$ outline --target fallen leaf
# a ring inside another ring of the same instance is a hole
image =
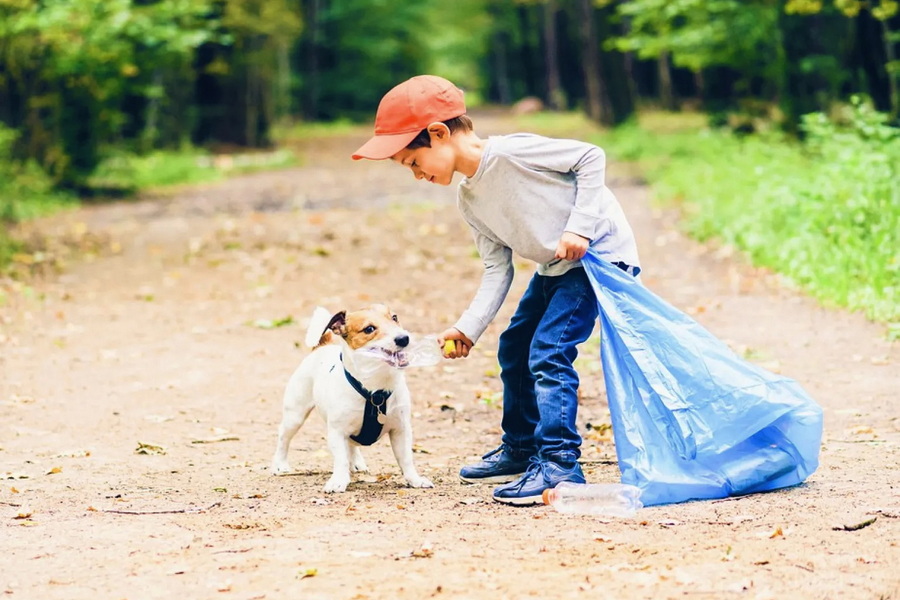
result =
[[[166,455],[166,450],[161,446],[146,443],[138,442],[138,446],[134,452],[135,454],[152,455]]]
[[[773,531],[771,535],[769,535],[769,539],[773,539],[777,537],[783,537],[783,531],[781,527],[778,527]]]
[[[317,568],[309,568],[299,573],[298,578],[302,580],[306,578],[315,577],[318,573]]]
[[[21,510],[23,511],[18,512],[16,516],[12,518],[18,520],[24,519],[27,519],[31,517],[33,513],[32,511],[25,510]]]
[[[58,474],[62,472],[62,468],[60,467],[53,467],[45,474],[47,475]]]

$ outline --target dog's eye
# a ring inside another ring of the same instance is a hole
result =
[[[371,325],[370,325],[361,330],[366,334],[371,334],[375,332],[376,328],[375,326]]]
[[[395,322],[399,322],[398,316],[397,315],[393,315],[392,318],[393,321]]]

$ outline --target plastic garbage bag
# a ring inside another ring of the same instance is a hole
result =
[[[643,504],[649,505],[725,497],[776,489],[801,483],[817,469],[823,422],[821,409],[794,380],[773,373],[745,361],[686,314],[673,307],[629,275],[591,251],[581,260],[592,283],[600,310],[601,332],[601,358],[622,482],[641,487]]]

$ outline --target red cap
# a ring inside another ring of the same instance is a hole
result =
[[[364,158],[375,160],[387,159],[404,149],[420,132],[433,122],[442,122],[463,115],[466,111],[462,91],[449,81],[441,77],[430,75],[419,75],[411,78],[396,86],[384,95],[379,105],[375,119],[375,135],[351,156],[355,161]]]

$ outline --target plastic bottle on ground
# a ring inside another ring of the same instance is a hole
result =
[[[567,482],[561,482],[557,487],[543,491],[543,503],[553,506],[559,513],[627,517],[633,516],[643,505],[640,499],[641,489],[635,486],[620,483],[584,484],[578,484]]]

